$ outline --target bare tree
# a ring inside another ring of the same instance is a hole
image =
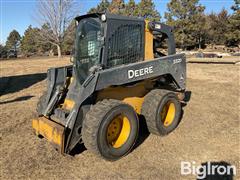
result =
[[[61,56],[62,44],[66,35],[67,35],[67,31],[66,31],[73,18],[76,14],[75,5],[74,0],[38,0],[37,9],[36,19],[40,26],[43,27],[40,32],[40,39],[45,42],[48,42],[57,47],[58,57],[60,58]]]

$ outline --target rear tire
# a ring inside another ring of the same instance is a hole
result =
[[[142,108],[142,113],[145,117],[148,128],[149,131],[154,134],[163,136],[168,134],[174,130],[178,125],[181,119],[182,111],[181,104],[178,99],[177,95],[173,92],[166,90],[160,89],[156,89],[151,91],[145,96]]]
[[[86,148],[95,154],[102,157],[107,160],[112,161],[119,159],[124,156],[128,154],[133,147],[137,138],[139,126],[138,117],[133,108],[129,105],[117,100],[109,99],[111,100],[105,100],[98,102],[90,108],[86,115],[85,119],[83,120],[82,133],[82,139]]]

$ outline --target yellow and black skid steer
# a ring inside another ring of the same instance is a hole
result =
[[[166,135],[174,130],[178,125],[181,119],[182,107],[181,102],[184,98],[186,82],[186,62],[184,54],[176,54],[174,37],[172,28],[159,22],[150,22],[141,18],[121,16],[107,13],[96,13],[76,17],[76,31],[73,61],[73,65],[64,67],[54,68],[50,68],[47,73],[47,80],[48,84],[46,92],[43,93],[37,105],[37,110],[39,117],[32,120],[32,125],[37,135],[45,137],[49,141],[63,154],[69,154],[74,147],[79,143],[83,143],[88,150],[99,156],[111,161],[116,160],[128,154],[135,144],[138,135],[139,127],[139,115],[145,117],[148,130],[154,134],[162,136]],[[161,50],[164,46],[167,50],[163,52]]]

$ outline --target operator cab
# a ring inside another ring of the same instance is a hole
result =
[[[75,71],[79,80],[80,84],[82,84],[90,74],[100,69],[106,69],[114,67],[147,60],[151,60],[168,54],[169,55],[175,54],[175,43],[171,27],[157,22],[150,22],[146,21],[142,18],[121,16],[107,13],[97,13],[76,17],[77,26],[76,30],[75,53],[74,63],[75,65]],[[159,50],[162,46],[163,39],[167,39],[167,45],[168,49],[165,54],[160,52]]]

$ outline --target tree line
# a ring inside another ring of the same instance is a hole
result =
[[[218,13],[211,12],[210,14],[205,13],[205,6],[199,3],[199,0],[171,0],[167,5],[167,9],[163,17],[161,17],[152,0],[141,0],[138,4],[133,0],[126,2],[123,0],[114,0],[110,1],[106,0],[102,0],[97,6],[90,9],[88,13],[92,13],[108,11],[111,13],[129,16],[135,16],[144,18],[151,21],[160,21],[174,27],[175,38],[177,47],[184,50],[199,49],[205,48],[206,45],[224,45],[230,47],[239,46],[240,42],[240,0],[235,0],[231,8],[232,12],[228,12],[225,8]],[[47,1],[42,0],[38,5],[38,16],[41,17],[41,28],[34,28],[30,25],[25,31],[22,37],[15,29],[10,33],[7,39],[5,46],[0,45],[0,53],[2,55],[11,49],[20,50],[22,54],[26,55],[41,54],[51,52],[60,56],[63,54],[70,54],[73,46],[75,25],[74,26],[73,18],[75,14],[73,13],[74,1],[69,0]]]

